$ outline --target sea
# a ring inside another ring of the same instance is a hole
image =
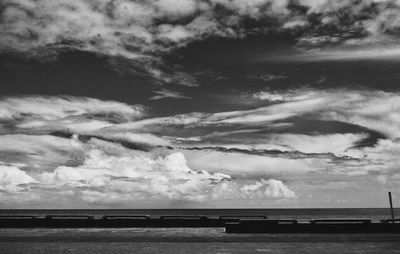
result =
[[[24,254],[47,253],[123,253],[167,253],[171,254],[180,253],[214,253],[218,254],[241,253],[400,253],[400,236],[395,234],[226,234],[223,228],[122,228],[45,228],[23,229],[0,229],[0,253],[20,253]],[[101,216],[106,215],[148,215],[156,217],[163,215],[202,215],[210,217],[216,217],[222,215],[265,215],[271,219],[295,219],[301,221],[307,221],[311,219],[346,218],[365,218],[375,221],[390,218],[391,214],[389,208],[344,208],[342,209],[104,209],[82,210],[78,209],[70,210],[61,209],[19,210],[0,209],[0,214],[40,215],[53,214],[73,214]],[[400,209],[394,209],[394,214],[400,216]]]

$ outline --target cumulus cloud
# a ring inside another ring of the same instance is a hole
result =
[[[16,192],[22,189],[19,185],[24,184],[32,183],[36,182],[33,178],[17,167],[16,166],[12,166],[0,165],[0,190],[3,191],[12,192]]]
[[[278,180],[272,179],[267,180],[261,179],[261,181],[258,181],[253,184],[245,185],[241,187],[242,191],[250,195],[250,196],[254,195],[263,197],[261,196],[265,195],[270,197],[279,198],[294,198],[296,197],[295,193],[291,190],[285,185],[284,186],[283,182]]]
[[[206,1],[196,0],[179,1],[161,0],[148,2],[119,0],[115,1],[59,1],[55,2],[26,0],[7,0],[2,2],[0,30],[0,46],[2,50],[16,50],[22,52],[30,52],[44,47],[53,49],[64,48],[71,48],[111,55],[119,55],[134,59],[183,46],[195,40],[201,40],[213,36],[240,38],[250,34],[267,34],[271,32],[291,32],[301,38],[307,36],[311,38],[328,37],[324,40],[310,39],[302,41],[302,46],[311,41],[318,42],[313,44],[318,46],[327,41],[338,43],[346,42],[355,38],[368,43],[368,38],[391,37],[397,33],[399,20],[398,11],[400,7],[397,1],[332,1],[268,0],[246,1],[238,0],[232,1],[218,0]],[[254,21],[252,27],[248,21]],[[327,35],[327,31],[335,36]]]
[[[217,184],[222,181],[231,179],[228,175],[218,173],[210,174],[205,171],[195,172],[188,168],[183,154],[177,153],[171,154],[163,158],[152,159],[145,155],[132,157],[122,157],[108,156],[97,149],[89,152],[88,156],[83,165],[75,168],[69,167],[61,167],[57,168],[51,173],[45,173],[41,176],[44,182],[61,186],[64,185],[89,188],[91,192],[96,191],[100,193],[109,192],[119,192],[125,195],[130,195],[132,200],[153,198],[159,200],[161,199],[178,200],[182,199],[202,201],[207,197],[207,190],[212,187],[212,184]]]
[[[166,202],[185,201],[202,202],[212,200],[218,200],[244,198],[259,199],[271,199],[294,198],[295,194],[279,180],[262,180],[258,182],[251,182],[241,183],[231,179],[229,175],[217,172],[211,173],[204,170],[193,170],[188,167],[184,155],[178,152],[172,153],[163,157],[159,156],[154,158],[144,153],[130,154],[130,156],[115,156],[98,149],[87,150],[85,162],[81,165],[73,167],[69,166],[60,166],[51,171],[35,174],[31,177],[15,166],[0,167],[0,189],[17,192],[13,195],[4,197],[3,201],[6,205],[9,201],[28,191],[36,195],[38,202],[44,202],[48,191],[51,190],[53,197],[66,196],[88,203],[101,204],[114,204],[123,205],[127,202],[141,202],[145,201],[158,202]],[[25,184],[27,189],[18,188],[19,184]],[[228,189],[229,196],[226,192],[221,192],[221,189]]]

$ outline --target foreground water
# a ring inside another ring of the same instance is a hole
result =
[[[353,234],[349,235],[341,234],[226,234],[223,228],[167,228],[89,229],[0,229],[0,253],[113,253],[267,253],[400,253],[400,236],[387,234]],[[115,214],[147,214],[152,216],[185,214],[187,215],[198,214],[210,216],[241,214],[264,214],[271,218],[291,218],[301,220],[320,218],[368,218],[374,220],[378,220],[389,217],[390,213],[389,209],[234,209],[206,209],[194,210],[188,209],[180,210],[173,209],[169,210],[17,210],[0,210],[0,214],[35,214],[39,215],[59,213],[78,214],[89,214],[97,216]],[[400,214],[400,210],[396,209],[395,213]]]

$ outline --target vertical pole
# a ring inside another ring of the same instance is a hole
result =
[[[391,212],[391,216],[394,223],[394,214],[392,201],[392,197],[391,192],[388,192],[390,205]]]

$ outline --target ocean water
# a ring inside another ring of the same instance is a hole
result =
[[[60,229],[36,228],[34,229],[0,229],[0,253],[19,253],[23,254],[48,253],[148,253],[166,253],[170,254],[181,253],[274,253],[400,253],[400,236],[393,234],[240,234],[226,234],[223,228],[115,228],[103,229],[97,228]],[[205,209],[131,210],[0,210],[0,214],[34,214],[38,215],[53,214],[89,214],[97,216],[116,214],[144,214],[153,216],[166,215],[205,215],[211,217],[222,215],[246,214],[250,215],[266,215],[270,218],[288,218],[302,220],[321,218],[368,218],[374,220],[389,218],[391,210],[378,208],[379,209]],[[400,214],[400,209],[396,209],[395,214]]]

